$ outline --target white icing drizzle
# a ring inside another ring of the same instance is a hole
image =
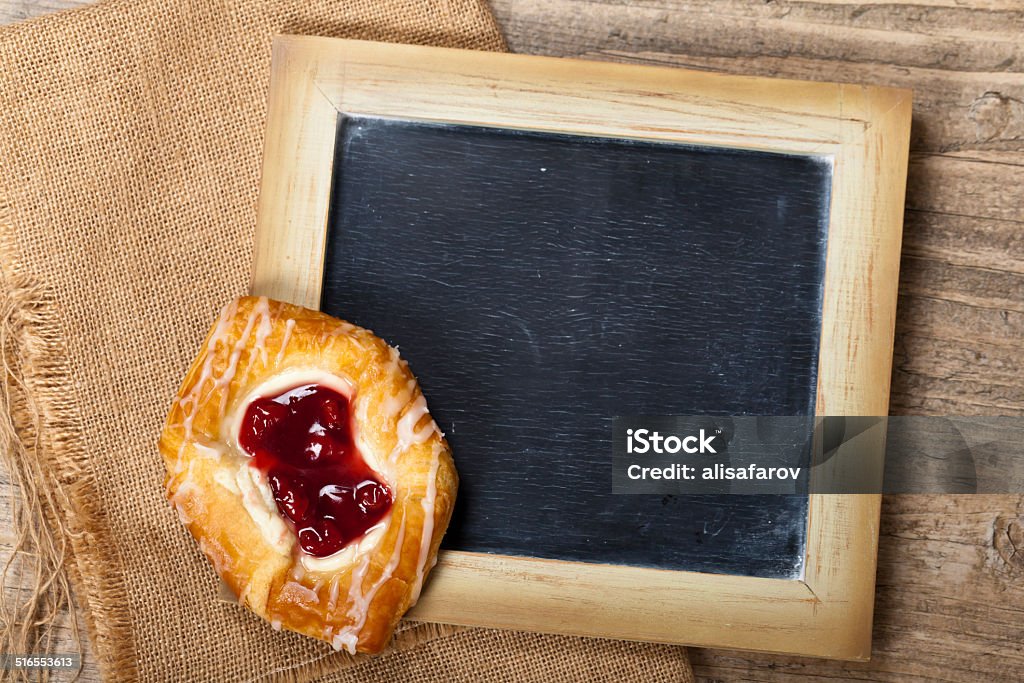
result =
[[[345,334],[361,348],[365,348],[359,342],[355,340],[355,333],[359,331],[357,327],[348,322],[339,320],[337,323],[326,336],[321,335],[321,340],[325,342],[334,340]]]
[[[436,496],[437,491],[436,480],[440,462],[440,444],[434,443],[432,463],[427,478],[427,491],[421,503],[424,513],[422,533],[417,566],[417,575],[413,586],[411,604],[415,604],[418,600],[422,587],[426,571],[428,570],[427,564],[433,533]]]
[[[181,476],[177,487],[171,499],[181,521],[187,525],[191,523],[194,518],[189,516],[185,508],[185,500],[191,497],[191,506],[202,506],[201,490],[196,481],[194,469],[199,459],[192,458],[184,472],[184,476]]]
[[[334,635],[330,642],[335,652],[344,649],[350,654],[356,654],[356,648],[358,641],[358,634],[355,634],[346,632],[346,633]]]
[[[361,338],[366,331],[361,329],[350,323],[344,321],[340,321],[326,334],[321,333],[319,340],[324,343],[333,342],[344,335],[345,342],[355,346],[360,352],[365,352],[368,348]]]
[[[251,362],[244,368],[247,376],[257,358],[268,367],[267,341],[274,329],[268,298],[260,297],[249,312],[243,331],[231,347],[226,367],[218,376],[213,370],[219,347],[226,347],[238,305],[236,300],[223,309],[207,344],[207,354],[198,377],[188,395],[178,401],[184,417],[181,424],[183,435],[175,475],[180,475],[185,467],[182,458],[187,444],[193,443],[199,456],[220,461],[225,453],[221,445],[197,444],[193,428],[199,407],[221,390],[218,418],[224,429],[220,435],[231,448],[237,448],[237,431],[241,416],[250,401],[267,392],[271,384],[296,381],[295,370],[277,374],[248,395],[230,420],[225,420],[230,386],[249,340],[255,331]],[[407,519],[403,516],[390,559],[373,585],[362,591],[374,552],[390,523],[391,516],[370,530],[361,541],[328,558],[313,558],[313,566],[305,566],[305,560],[292,564],[293,588],[302,592],[317,602],[324,578],[320,577],[312,590],[302,584],[307,571],[324,572],[337,571],[336,562],[349,563],[359,558],[350,575],[348,617],[352,622],[336,633],[325,632],[334,647],[355,654],[359,636],[368,616],[369,608],[378,591],[392,577],[401,560]],[[262,474],[242,458],[233,478],[230,468],[224,467],[214,472],[214,480],[226,489],[240,494],[245,508],[271,547],[285,555],[290,553],[296,539],[278,512],[269,487]],[[412,445],[424,443],[440,431],[432,418],[417,430],[421,418],[430,415],[422,393],[414,398],[417,383],[411,378],[393,395],[381,400],[382,423],[389,424],[405,409],[396,426],[396,445],[386,459],[379,458],[357,434],[357,441],[369,465],[385,477],[392,464]],[[424,513],[415,580],[412,585],[412,605],[419,599],[428,564],[433,535],[441,443],[434,443],[424,496],[419,501]],[[309,369],[295,369],[311,381],[338,388],[353,401],[358,423],[367,421],[369,404],[362,395],[354,398],[355,383],[348,379]],[[183,498],[198,489],[191,472],[196,459],[191,460],[172,498],[175,508],[186,523]],[[281,363],[297,322],[289,318],[286,322],[280,348],[273,361],[275,366]],[[361,349],[367,348],[350,333],[359,328],[340,322],[324,340],[348,334],[348,340]],[[389,347],[391,374],[402,373],[407,365],[396,348]],[[339,587],[337,575],[331,581],[327,605],[330,612],[336,610]],[[219,566],[220,557],[210,554],[208,544],[199,542],[204,552]],[[243,602],[251,587],[247,585],[238,599]],[[270,624],[279,631],[282,622],[275,619]]]
[[[229,357],[228,366],[222,374],[214,383],[214,390],[221,389],[221,397],[219,411],[219,415],[222,419],[226,412],[229,393],[227,389],[235,375],[240,358],[245,349],[258,317],[262,319],[264,315],[269,316],[268,301],[266,297],[261,297],[253,308],[247,318],[246,325],[242,333],[237,340]],[[249,363],[246,368],[247,374],[253,364]]]
[[[191,459],[180,480],[176,491],[173,496],[173,501],[177,502],[183,499],[193,492],[199,491],[199,487],[195,482],[194,472],[193,471],[198,461],[195,459]]]
[[[200,408],[217,390],[222,390],[218,418],[224,418],[229,393],[226,389],[235,375],[239,358],[258,319],[260,323],[257,333],[256,351],[266,357],[265,340],[272,329],[269,301],[266,297],[260,297],[249,313],[244,331],[232,348],[227,367],[220,376],[215,375],[213,366],[216,359],[218,345],[226,345],[239,301],[233,301],[223,308],[208,342],[206,356],[199,376],[194,383],[189,394],[179,400],[179,406],[184,416],[181,426],[183,434],[174,475],[180,475],[185,447],[196,441],[193,427]],[[212,385],[204,397],[204,387],[211,381]]]
[[[202,367],[199,378],[195,381],[189,394],[179,400],[179,406],[185,416],[182,422],[183,438],[178,454],[177,468],[182,467],[182,456],[187,445],[193,441],[193,424],[199,408],[202,391],[207,381],[213,378],[213,364],[216,357],[216,344],[221,343],[230,328],[230,323],[237,308],[237,301],[233,301],[222,310],[208,343],[207,354]],[[177,469],[175,475],[181,472]]]
[[[385,422],[389,422],[406,406],[406,412],[398,421],[396,432],[396,445],[388,457],[388,463],[395,463],[410,446],[428,441],[435,433],[442,435],[432,417],[419,430],[415,427],[425,415],[430,416],[425,398],[421,393],[409,404],[409,399],[415,390],[415,380],[410,380],[397,394],[382,401],[382,409],[385,414]],[[432,446],[432,460],[427,476],[425,495],[420,501],[424,514],[416,577],[413,584],[411,604],[415,604],[421,592],[425,574],[430,569],[427,565],[433,535],[437,488],[436,482],[442,448],[439,442]],[[389,347],[391,373],[400,373],[407,364],[400,356],[397,348]],[[344,643],[347,647],[352,638],[347,638]]]
[[[416,384],[415,380],[410,379],[396,394],[385,399],[381,402],[382,422],[387,426],[393,418],[397,417],[400,412],[408,403],[413,394]],[[397,348],[388,346],[389,357],[391,375],[400,375],[407,363],[401,359]]]
[[[372,557],[368,552],[362,559],[360,563],[353,569],[350,582],[349,591],[349,601],[358,600],[361,595],[362,583],[369,568]]]
[[[422,417],[428,414],[428,410],[425,397],[420,393],[415,400],[410,404],[406,412],[398,422],[397,433],[399,443],[403,445],[403,450],[410,445],[425,442],[438,430],[436,424],[432,418],[420,429],[416,431],[416,426]]]
[[[279,351],[275,358],[275,366],[279,366],[282,361],[296,323],[294,319],[288,319],[285,325],[285,329]]]
[[[355,654],[359,636],[366,621],[370,605],[377,592],[392,576],[400,561],[406,523],[404,515],[396,537],[395,545],[390,558],[378,579],[366,593],[361,593],[361,587],[368,562],[361,565],[357,583],[356,571],[353,572],[349,598],[351,604],[347,616],[352,619],[352,623],[342,628],[332,640],[332,645],[337,651],[343,647],[351,654]]]
[[[410,379],[396,394],[381,401],[382,420],[386,425],[405,408],[407,412],[398,420],[396,429],[397,443],[387,459],[393,464],[410,445],[426,442],[435,432],[441,434],[433,418],[417,431],[416,427],[422,417],[430,414],[424,396],[420,394],[410,402],[416,387],[416,380]],[[391,374],[401,374],[408,364],[400,357],[397,347],[388,347],[390,356]]]
[[[333,612],[336,606],[339,590],[339,576],[335,575],[331,582],[328,603],[328,611]]]
[[[381,410],[383,414],[385,426],[400,413],[400,412],[408,403],[413,394],[416,385],[415,380],[410,379],[403,388],[399,390],[396,394],[385,399],[381,403]]]
[[[225,453],[224,449],[220,445],[212,444],[212,445],[200,443],[197,441],[193,444],[197,454],[203,457],[217,462],[221,461]]]
[[[271,322],[271,314],[269,306],[269,300],[265,297],[261,297],[252,311],[259,316],[259,325],[256,332],[256,336],[253,351],[254,355],[258,354],[264,368],[266,368],[268,363],[268,356],[265,345],[266,340],[273,331],[273,326]]]
[[[310,603],[319,602],[319,597],[316,591],[307,587],[300,583],[292,583],[291,588],[304,594],[304,597],[297,597],[296,600]]]
[[[230,555],[226,554],[222,548],[215,541],[213,544],[217,552],[211,551],[211,544],[200,538],[199,543],[200,549],[210,560],[218,574],[223,576],[230,567],[231,559]]]

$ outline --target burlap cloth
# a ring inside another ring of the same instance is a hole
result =
[[[476,0],[244,1],[116,0],[0,30],[0,274],[3,284],[4,454],[27,501],[28,551],[45,556],[42,593],[56,589],[69,574],[103,672],[111,680],[400,680],[413,681],[692,680],[683,648],[406,623],[390,652],[377,659],[351,658],[311,639],[274,631],[240,607],[217,600],[218,580],[162,496],[163,467],[155,448],[156,436],[172,395],[219,306],[247,289],[258,186],[271,38],[276,33],[302,33],[496,50],[505,46],[488,9]]]

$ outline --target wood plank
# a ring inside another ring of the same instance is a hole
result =
[[[1013,550],[1010,537],[1020,539],[1023,508],[1020,496],[890,496],[883,503],[873,657],[868,663],[839,664],[802,658],[751,655],[715,650],[690,650],[698,676],[704,681],[837,681],[860,680],[883,681],[1017,681],[1024,662],[1024,606],[1019,583],[1024,576],[1024,558]]]
[[[1023,19],[1021,9],[979,11],[968,7],[918,6],[863,6],[859,3],[747,2],[740,0],[648,0],[632,3],[613,0],[493,0],[492,6],[513,51],[576,57],[594,51],[654,52],[679,55],[752,59],[803,57],[850,63],[889,64],[943,68],[959,71],[1021,71],[1024,67],[1024,44],[1017,38]]]
[[[744,58],[698,55],[676,55],[647,52],[633,53],[615,50],[596,50],[583,53],[584,58],[679,66],[683,68],[765,76],[870,84],[882,83],[914,90],[914,127],[912,135],[912,152],[916,157],[926,153],[941,153],[951,155],[975,152],[1008,152],[1008,156],[981,157],[973,154],[968,158],[992,163],[1023,164],[1020,141],[1024,135],[1024,86],[1020,72],[994,73],[946,70],[925,66],[836,61],[826,58],[810,58],[801,56]]]
[[[4,599],[12,600],[11,604],[19,604],[25,593],[34,589],[33,570],[35,565],[20,552],[12,557],[12,551],[17,542],[16,531],[6,521],[14,518],[14,496],[18,494],[7,472],[0,463],[0,517],[5,523],[0,529],[0,569],[12,560],[4,586]],[[52,644],[51,654],[82,653],[83,666],[78,681],[88,683],[100,680],[97,663],[94,658],[80,611],[64,607],[53,624],[50,636]],[[71,681],[75,672],[54,671],[50,681]]]
[[[94,0],[0,0],[0,26],[53,13],[59,11],[89,4]]]

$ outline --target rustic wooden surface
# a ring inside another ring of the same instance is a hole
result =
[[[1024,415],[1024,76],[1024,0],[889,0],[800,2],[717,0],[670,2],[666,0],[492,0],[513,51],[645,63],[668,64],[727,72],[892,85],[915,89],[915,107],[891,408],[893,414]],[[692,650],[696,672],[703,681],[1020,681],[1024,676],[1024,501],[1020,496],[900,496],[884,500],[880,544],[873,661],[853,664],[712,650]],[[0,24],[83,4],[77,0],[0,0]],[[0,527],[0,560],[12,537],[7,527]],[[87,665],[81,680],[97,680],[96,669]]]

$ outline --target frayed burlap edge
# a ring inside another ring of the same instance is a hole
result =
[[[0,652],[51,654],[54,650],[54,630],[65,611],[72,615],[70,622],[76,647],[81,654],[82,644],[73,613],[72,597],[66,565],[71,559],[66,530],[58,515],[59,506],[55,499],[61,491],[42,469],[35,455],[39,448],[39,418],[25,392],[15,343],[19,330],[17,309],[12,297],[5,297],[0,307],[0,344],[3,376],[0,380],[0,462],[9,478],[7,496],[13,531],[8,558],[0,570]],[[17,669],[9,673],[15,681],[29,680],[29,671]]]
[[[5,462],[12,476],[12,496],[16,511],[16,555],[35,559],[35,589],[26,601],[14,605],[4,596],[4,615],[11,614],[11,628],[5,627],[0,650],[17,653],[23,647],[34,647],[33,655],[52,645],[46,635],[59,615],[60,607],[72,608],[70,584],[81,603],[86,606],[85,621],[100,654],[101,667],[129,675],[138,674],[127,609],[106,598],[125,593],[121,563],[110,554],[109,528],[88,460],[77,438],[83,426],[73,399],[67,389],[72,381],[53,295],[21,269],[12,205],[0,196],[0,277],[3,285],[2,324],[4,382],[0,383],[5,413],[0,423]],[[88,546],[88,553],[78,552]]]
[[[94,655],[104,676],[126,681],[139,679],[138,656],[130,610],[122,598],[127,592],[122,561],[117,555],[111,529],[89,458],[79,438],[85,428],[77,403],[68,388],[73,385],[58,297],[25,269],[17,238],[15,211],[8,188],[0,187],[0,354],[3,376],[0,386],[0,457],[12,480],[9,489],[16,537],[12,556],[19,556],[30,573],[28,595],[16,589],[12,600],[0,591],[0,652],[51,653],[53,624],[69,609],[72,613],[70,624],[82,651],[73,610],[77,601],[94,649]],[[253,680],[303,683],[364,662],[366,655],[354,657],[328,649],[318,657],[264,673]],[[458,633],[467,627],[406,621],[400,624],[386,654],[411,650],[429,641]],[[101,0],[92,5],[69,10],[60,15],[101,11],[109,3]],[[0,567],[0,590],[12,564]],[[37,18],[24,23],[52,21],[50,16]],[[502,36],[498,49],[507,49]]]
[[[16,240],[16,228],[12,206],[0,195],[0,278],[3,288],[0,310],[0,347],[4,377],[0,384],[0,443],[4,464],[11,476],[10,492],[16,530],[14,554],[31,573],[29,592],[14,590],[0,595],[0,652],[44,654],[52,650],[52,628],[65,609],[74,611],[74,597],[84,607],[82,611],[100,669],[107,675],[117,671],[117,680],[135,680],[139,678],[138,659],[128,606],[117,597],[126,595],[123,565],[116,552],[96,478],[80,440],[83,425],[77,405],[67,388],[73,384],[59,316],[59,303],[49,290],[24,273]],[[322,656],[266,673],[258,679],[301,683],[358,664],[364,659],[327,650]],[[425,642],[458,632],[464,628],[440,624],[403,622],[387,652],[409,650]],[[0,577],[6,580],[6,568]]]

